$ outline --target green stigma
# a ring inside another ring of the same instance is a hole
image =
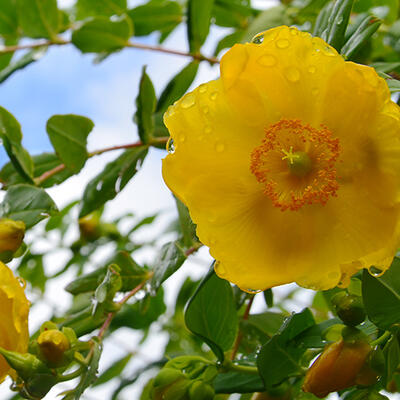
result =
[[[282,151],[285,155],[282,160],[286,159],[291,173],[298,177],[303,177],[307,175],[311,171],[312,167],[312,162],[310,158],[306,152],[299,151],[297,152],[293,152],[293,147],[291,146],[289,151],[282,149]]]

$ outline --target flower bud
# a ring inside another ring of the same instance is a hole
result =
[[[70,347],[70,343],[65,334],[60,331],[56,329],[52,329],[48,330],[44,330],[39,336],[37,340],[38,345],[41,353],[44,359],[53,365],[59,365],[62,361],[65,353]]]
[[[303,391],[312,393],[321,399],[326,396],[331,392],[342,390],[357,384],[357,377],[361,370],[371,350],[369,343],[364,338],[356,340],[354,334],[351,340],[348,338],[335,342],[327,346],[319,357],[314,362],[307,372],[303,386]]]
[[[170,368],[163,368],[155,378],[153,384],[154,387],[164,387],[169,385],[178,380],[183,378],[184,376],[182,372],[176,369]]]
[[[213,387],[212,386],[201,381],[194,381],[191,385],[189,389],[189,399],[192,400],[213,400],[215,395],[215,392]]]
[[[81,237],[87,241],[93,241],[99,239],[101,235],[100,220],[100,214],[97,210],[79,219],[79,228]]]
[[[365,320],[366,315],[361,297],[354,295],[341,292],[333,297],[332,302],[335,307],[335,310],[339,318],[347,325],[351,326],[355,326],[359,324]]]
[[[20,221],[16,221],[9,219],[0,219],[0,260],[7,262],[12,258],[12,254],[21,246],[24,236],[25,232],[25,226],[24,222]]]

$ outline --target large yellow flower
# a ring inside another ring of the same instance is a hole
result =
[[[216,273],[244,289],[263,289],[295,281],[302,286],[318,289],[327,289],[339,284],[346,285],[351,275],[359,269],[373,265],[383,270],[388,268],[399,243],[400,125],[399,107],[391,101],[387,85],[372,68],[345,61],[336,51],[322,40],[307,33],[283,26],[261,33],[252,43],[236,44],[221,60],[221,78],[202,85],[175,103],[165,114],[165,122],[171,134],[175,149],[163,161],[163,176],[168,186],[188,207],[200,240],[210,248],[211,255],[217,260]]]
[[[0,262],[0,347],[5,349],[22,353],[27,353],[29,336],[28,329],[28,321],[29,303],[25,296],[23,288],[12,272],[7,266]],[[2,356],[0,356],[0,382],[4,379],[11,369]]]

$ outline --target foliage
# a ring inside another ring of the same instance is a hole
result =
[[[286,291],[271,289],[259,294],[243,292],[215,275],[212,268],[199,281],[188,278],[176,289],[174,307],[166,305],[163,286],[202,247],[186,206],[176,198],[176,218],[167,229],[143,240],[136,233],[159,223],[160,215],[138,218],[129,213],[112,220],[103,218],[103,208],[113,206],[113,199],[128,185],[135,185],[135,177],[152,148],[174,150],[161,116],[172,104],[188,91],[196,77],[201,63],[217,64],[223,51],[237,42],[249,41],[259,31],[285,24],[292,25],[321,37],[338,50],[346,59],[373,66],[385,78],[392,93],[400,92],[400,9],[398,1],[390,0],[286,0],[271,8],[258,9],[248,0],[151,0],[132,7],[126,0],[77,0],[69,9],[59,9],[56,0],[0,0],[0,84],[18,71],[38,62],[51,46],[71,46],[83,53],[93,53],[98,63],[115,53],[133,48],[150,50],[187,57],[187,63],[167,84],[158,96],[146,66],[136,78],[139,90],[133,114],[139,140],[124,146],[115,146],[110,136],[109,147],[91,152],[87,150],[87,140],[97,122],[80,115],[53,115],[43,124],[54,149],[53,153],[31,154],[23,146],[23,134],[17,117],[0,106],[0,140],[8,159],[0,161],[0,242],[5,241],[1,221],[22,221],[29,232],[19,249],[12,247],[0,251],[0,260],[14,260],[11,266],[27,283],[27,295],[45,296],[49,285],[62,275],[71,280],[65,289],[71,296],[71,304],[61,314],[56,313],[32,334],[28,353],[22,354],[0,348],[1,354],[17,372],[13,386],[14,398],[39,399],[63,382],[78,379],[62,395],[64,400],[77,400],[93,387],[115,382],[113,399],[122,399],[122,392],[136,384],[142,373],[150,377],[140,399],[228,399],[231,393],[239,393],[242,399],[314,399],[301,389],[309,364],[329,343],[339,343],[346,334],[345,324],[355,331],[352,341],[366,340],[373,349],[366,362],[374,379],[357,381],[357,386],[338,388],[343,399],[366,399],[382,397],[380,391],[398,392],[400,388],[400,259],[396,257],[388,271],[381,276],[378,270],[365,271],[353,277],[347,290],[338,288],[313,294],[313,300],[301,312],[291,312],[303,290],[291,287]],[[121,330],[139,333],[142,345],[151,343],[154,328],[169,337],[163,353],[158,360],[133,371],[130,367],[139,349],[133,349],[98,372],[103,350]],[[85,169],[88,159],[122,149],[98,174],[87,182],[82,198],[70,204],[55,204],[48,189],[64,182]],[[163,47],[163,41],[182,24],[185,29],[188,52]],[[40,240],[50,252],[66,249],[68,256],[62,268],[55,272],[47,262],[48,250],[40,251],[32,244]],[[136,261],[143,248],[150,251],[153,260],[145,265]],[[255,297],[260,300],[258,313],[250,311]],[[158,45],[137,39],[149,35]],[[215,50],[213,55],[202,54],[211,44]],[[109,248],[108,258],[98,258]]]

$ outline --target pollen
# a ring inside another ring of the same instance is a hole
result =
[[[283,211],[288,210],[295,211],[306,205],[317,203],[324,205],[328,202],[329,198],[335,196],[339,187],[335,165],[340,153],[339,140],[332,137],[332,133],[328,128],[321,126],[317,129],[299,120],[283,119],[265,129],[265,136],[260,146],[256,147],[251,154],[250,170],[255,176],[258,182],[264,185],[264,193],[271,199],[274,206],[279,208]]]

